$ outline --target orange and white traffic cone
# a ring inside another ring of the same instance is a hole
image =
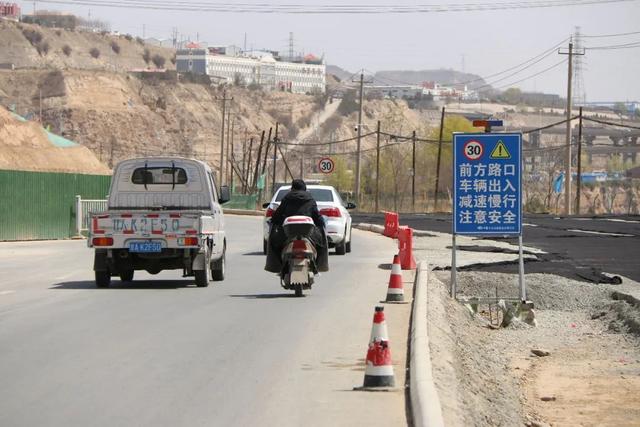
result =
[[[372,343],[376,340],[382,340],[389,341],[387,327],[385,319],[384,311],[384,307],[380,306],[376,306],[373,319],[373,323],[369,343]]]
[[[374,342],[370,343],[367,353],[365,374],[363,388],[390,387],[395,387],[395,380],[392,363],[389,342],[385,340],[376,339]]]
[[[404,302],[404,291],[402,274],[400,260],[398,255],[394,255],[394,257],[389,281],[387,294],[385,302]]]

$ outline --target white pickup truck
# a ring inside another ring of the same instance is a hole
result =
[[[112,276],[119,276],[124,283],[133,280],[134,270],[145,270],[153,275],[163,270],[182,269],[184,277],[193,276],[198,287],[207,287],[211,279],[219,281],[224,279],[226,242],[224,227],[224,218],[221,205],[229,200],[229,188],[223,185],[218,193],[211,168],[203,162],[184,158],[154,157],[124,160],[115,167],[110,188],[107,212],[91,213],[88,246],[95,248],[94,266],[96,287],[108,287]]]

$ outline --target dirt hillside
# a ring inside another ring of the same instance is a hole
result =
[[[57,147],[51,142],[43,129],[36,122],[24,122],[3,108],[0,108],[0,169],[11,170],[42,171],[93,174],[110,174],[109,168],[102,164],[90,150],[82,146]]]
[[[0,105],[13,106],[23,116],[39,116],[41,102],[43,122],[55,132],[90,148],[101,160],[110,165],[122,159],[137,155],[176,154],[204,159],[215,165],[218,161],[222,116],[221,107],[222,89],[203,84],[175,81],[175,74],[165,81],[159,76],[142,77],[132,74],[85,70],[16,70],[12,71],[0,71]],[[231,124],[237,149],[246,135],[258,139],[261,132],[280,123],[280,137],[289,137],[297,133],[301,121],[321,106],[314,97],[277,92],[266,92],[233,87],[227,89],[227,112],[231,111]]]
[[[156,68],[151,59],[155,54],[165,59],[164,67],[168,69],[176,69],[172,61],[175,50],[157,47],[141,43],[129,36],[76,31],[48,28],[35,25],[0,20],[0,63],[11,63],[17,68],[71,69],[125,71],[137,68]],[[143,57],[145,49],[149,50],[148,63]],[[99,54],[97,57],[92,56],[90,51],[95,48]]]

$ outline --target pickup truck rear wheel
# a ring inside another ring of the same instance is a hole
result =
[[[100,288],[104,288],[109,286],[111,280],[111,276],[109,271],[105,271],[95,271],[95,280],[96,286]]]
[[[194,270],[195,282],[198,287],[207,287],[209,284],[209,271],[206,267],[204,270]]]
[[[226,261],[226,249],[222,256],[219,260],[215,261],[211,264],[211,269],[212,277],[214,281],[223,281],[225,277]]]

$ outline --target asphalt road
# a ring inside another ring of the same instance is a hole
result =
[[[624,276],[640,283],[640,216],[590,217],[573,217],[567,218],[542,215],[529,215],[524,218],[523,239],[525,245],[541,249],[548,254],[540,256],[540,261],[526,263],[526,273],[538,272],[558,274],[569,278],[591,282],[605,281],[607,276],[602,276],[602,272]],[[400,214],[400,224],[409,226],[413,229],[451,233],[451,214]],[[353,214],[353,223],[364,222],[384,225],[384,214]],[[478,270],[517,273],[517,265],[487,265],[475,266],[471,269]],[[491,240],[505,240],[517,245],[517,239],[492,237]]]
[[[157,276],[136,272],[137,283],[125,285],[114,279],[110,289],[95,289],[92,280],[92,252],[83,241],[0,243],[0,426],[100,426],[401,425],[406,425],[404,389],[385,393],[370,393],[351,390],[362,384],[364,359],[375,305],[385,295],[389,272],[377,267],[390,261],[397,248],[393,240],[354,230],[353,252],[345,256],[330,256],[331,271],[319,277],[312,291],[305,298],[293,298],[291,293],[280,288],[277,277],[263,271],[260,217],[227,217],[229,248],[226,281],[197,289],[189,279],[181,279],[178,272],[164,272]],[[395,366],[397,381],[404,383],[407,306],[389,306],[387,312]]]

